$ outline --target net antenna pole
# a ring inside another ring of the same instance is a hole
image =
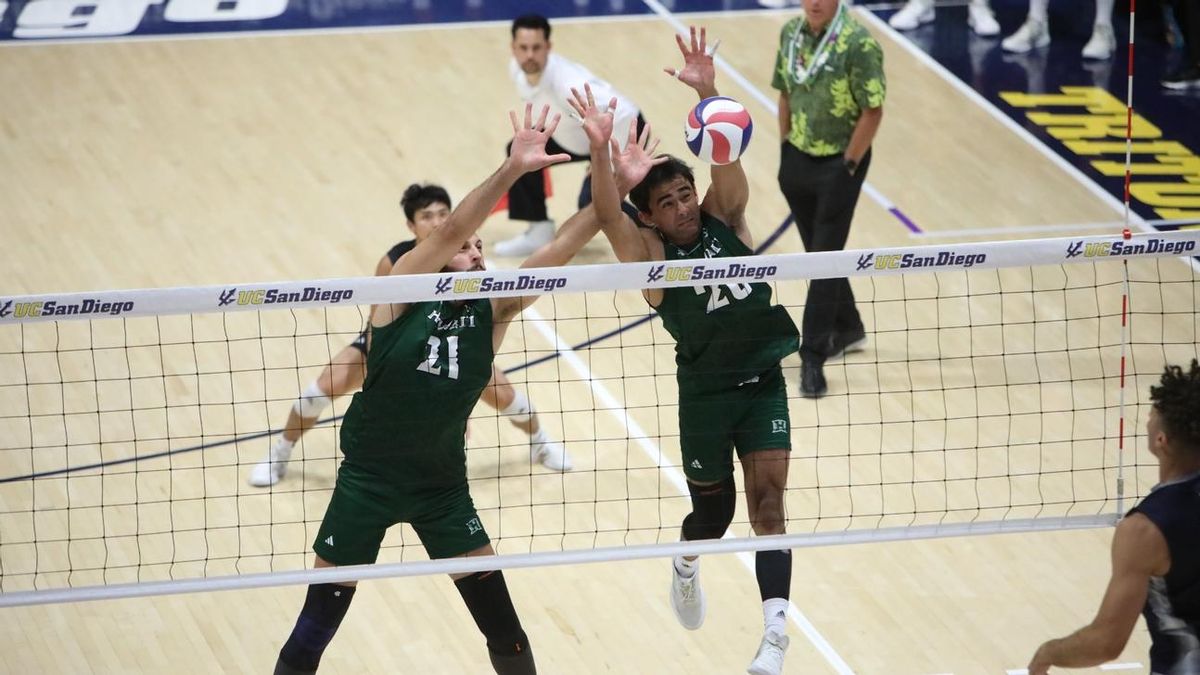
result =
[[[1125,461],[1125,412],[1127,356],[1129,337],[1128,319],[1129,303],[1129,275],[1128,260],[1122,260],[1123,281],[1121,321],[1121,346],[1118,413],[1119,414],[1118,439],[1117,514],[1118,518],[1124,513]],[[1123,202],[1123,237],[1127,240],[1131,238],[1130,221],[1131,199],[1131,172],[1133,99],[1136,0],[1130,0],[1129,17],[1129,32],[1127,56],[1127,90],[1126,99],[1127,109],[1124,195]]]

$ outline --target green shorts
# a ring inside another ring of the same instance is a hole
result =
[[[733,473],[732,451],[735,447],[739,458],[758,450],[777,449],[791,450],[790,421],[785,383],[781,368],[777,366],[760,375],[757,379],[730,389],[700,394],[680,393],[679,412],[680,442],[685,474],[690,481],[700,483],[719,482]]]
[[[339,471],[334,491],[313,546],[314,553],[336,565],[370,564],[376,561],[386,529],[404,521],[412,525],[431,559],[454,557],[481,548],[490,542],[475,508],[466,483],[432,488],[399,487],[392,481],[358,465],[344,462]]]

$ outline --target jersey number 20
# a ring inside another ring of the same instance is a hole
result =
[[[442,375],[442,366],[439,362],[440,358],[441,338],[431,335],[428,339],[429,351],[426,360],[417,365],[417,370],[434,375]],[[451,379],[458,379],[459,375],[458,352],[458,336],[446,336],[447,354],[446,375]]]
[[[722,294],[722,289],[726,289],[733,300],[741,300],[747,298],[751,293],[752,289],[750,285],[738,283],[722,285],[698,286],[694,287],[696,293],[702,295],[707,289],[709,292],[706,313],[711,313],[730,304],[730,299]]]

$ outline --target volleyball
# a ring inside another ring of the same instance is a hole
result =
[[[685,125],[685,137],[689,149],[699,159],[710,164],[723,165],[737,161],[747,148],[752,134],[753,126],[749,112],[738,102],[725,96],[715,96],[700,101],[688,114]]]

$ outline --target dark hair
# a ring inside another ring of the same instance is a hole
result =
[[[687,164],[675,157],[668,155],[668,161],[652,167],[643,180],[630,191],[629,197],[636,208],[642,212],[650,212],[650,193],[653,188],[672,181],[681,176],[694,188],[695,184],[693,171]]]
[[[1200,365],[1197,360],[1192,359],[1189,370],[1185,371],[1179,366],[1166,366],[1159,385],[1150,387],[1150,396],[1153,406],[1157,410],[1165,433],[1172,441],[1194,452],[1200,452]]]
[[[449,195],[443,187],[433,184],[420,184],[414,183],[405,190],[400,202],[408,221],[412,222],[417,212],[435,203],[445,204],[447,208],[451,208],[452,204]]]
[[[544,16],[536,14],[528,14],[517,17],[512,23],[511,34],[514,40],[518,29],[538,29],[543,31],[545,39],[549,41],[551,32],[551,28],[549,22]]]

